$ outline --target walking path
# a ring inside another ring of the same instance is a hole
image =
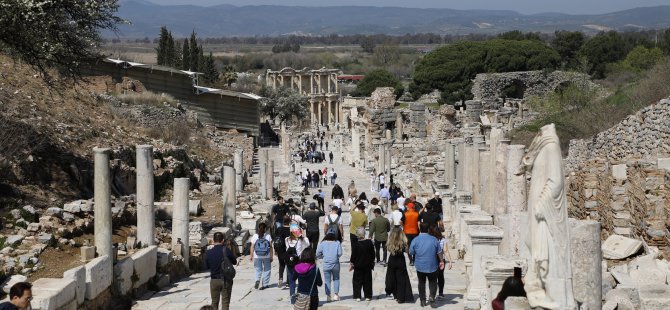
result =
[[[414,267],[407,266],[415,297],[415,304],[398,304],[393,300],[385,298],[385,267],[377,265],[373,272],[373,300],[358,302],[352,298],[352,272],[348,272],[348,260],[350,255],[349,229],[347,225],[344,232],[343,253],[340,283],[340,301],[327,302],[323,285],[319,288],[320,308],[336,310],[353,309],[411,309],[420,307],[418,295],[418,281]],[[288,289],[277,289],[278,265],[276,257],[273,262],[270,287],[265,290],[254,290],[254,267],[248,256],[244,256],[237,268],[237,275],[234,282],[230,309],[291,309]],[[209,290],[209,272],[199,272],[174,284],[168,290],[147,294],[132,307],[136,310],[170,310],[197,309],[211,302]],[[348,184],[354,179],[359,194],[365,192],[369,200],[378,195],[370,192],[370,180],[365,172],[342,163],[340,159],[341,155],[339,151],[334,152],[335,158],[334,164],[323,163],[319,164],[299,163],[296,170],[334,168],[338,176],[336,181],[346,192]],[[436,301],[439,309],[463,309],[463,296],[466,285],[465,267],[463,261],[455,260],[453,270],[445,270],[445,299]],[[271,149],[269,157],[281,161],[281,152],[277,149]],[[331,184],[321,188],[326,192],[326,207],[330,202]],[[451,258],[457,258],[456,252],[451,252]],[[310,189],[313,196],[317,189]]]

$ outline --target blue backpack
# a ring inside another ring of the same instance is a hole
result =
[[[270,253],[270,249],[271,245],[269,241],[264,236],[260,237],[256,241],[254,245],[254,249],[255,255],[260,256],[268,256]]]

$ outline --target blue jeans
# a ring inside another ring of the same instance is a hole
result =
[[[325,283],[325,292],[327,296],[330,296],[331,290],[331,276],[334,288],[333,293],[336,294],[340,293],[339,292],[340,280],[340,266],[338,263],[334,268],[330,269],[324,269],[323,271]]]
[[[262,276],[261,287],[269,286],[270,279],[271,267],[271,263],[270,258],[255,258],[254,261],[255,277],[255,281],[260,281]]]
[[[295,303],[295,301],[296,281],[293,280],[293,276],[295,272],[293,267],[287,266],[286,265],[287,271],[287,280],[289,284],[289,289],[291,305]]]

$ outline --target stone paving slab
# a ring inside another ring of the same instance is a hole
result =
[[[373,300],[357,302],[352,297],[352,272],[348,272],[348,259],[350,255],[350,243],[348,239],[348,227],[345,227],[341,273],[340,294],[341,300],[336,302],[326,302],[324,287],[319,287],[320,308],[328,310],[367,309],[410,309],[419,308],[418,293],[418,281],[414,267],[407,266],[415,297],[415,304],[398,304],[393,300],[386,299],[384,289],[386,267],[376,266],[373,272]],[[265,290],[254,290],[254,271],[252,263],[246,255],[237,267],[237,274],[233,287],[230,309],[292,309],[289,300],[289,289],[277,289],[278,263],[276,258],[272,264],[270,287]],[[209,294],[209,273],[199,272],[178,282],[165,291],[147,294],[137,301],[132,310],[150,310],[197,309],[211,302]],[[366,173],[356,168],[349,167],[341,162],[341,154],[336,150],[334,164],[323,163],[319,164],[299,163],[297,169],[323,169],[323,167],[334,168],[338,175],[338,182],[345,192],[350,181],[354,180],[359,193],[365,192],[369,200],[378,195],[370,192],[370,182]],[[465,291],[466,279],[464,262],[455,260],[453,269],[445,272],[445,291],[446,299],[437,302],[440,309],[464,310],[463,295]],[[330,193],[333,186],[330,184],[321,188],[326,192],[326,206],[331,202]],[[281,155],[280,149],[272,148],[269,156],[278,161]],[[457,257],[455,252],[451,252],[451,258]],[[312,194],[316,193],[316,189],[309,189]]]

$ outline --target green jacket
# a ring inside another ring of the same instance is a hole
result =
[[[390,224],[389,220],[385,217],[380,215],[378,216],[370,222],[370,226],[369,233],[372,240],[374,235],[374,240],[383,242],[387,241],[388,235],[389,230],[390,232]]]

